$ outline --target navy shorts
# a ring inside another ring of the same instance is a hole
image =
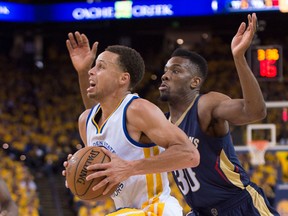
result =
[[[271,206],[264,193],[263,190],[253,183],[251,183],[239,194],[220,205],[201,209],[196,209],[187,215],[190,216],[228,216],[254,216],[269,215],[280,216],[280,214]]]

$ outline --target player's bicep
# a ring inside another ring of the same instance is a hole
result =
[[[233,124],[238,125],[247,123],[249,120],[248,116],[249,117],[245,112],[244,103],[243,99],[232,99],[228,98],[228,99],[223,100],[217,104],[213,110],[212,114],[213,118],[226,120],[227,121]]]
[[[167,148],[170,144],[174,144],[179,143],[183,139],[185,134],[176,126],[170,123],[166,118],[162,111],[155,105],[145,100],[139,101],[133,104],[130,110],[127,114],[128,119],[130,123],[134,125],[135,128],[143,133],[154,143],[162,147]]]
[[[186,142],[186,140],[187,136],[179,128],[168,121],[165,117],[160,119],[159,117],[155,122],[154,120],[154,125],[145,132],[150,139],[155,143],[160,146],[166,149],[167,148],[172,145],[175,145]]]

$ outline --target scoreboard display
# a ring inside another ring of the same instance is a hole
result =
[[[267,81],[278,81],[282,79],[283,78],[282,61],[282,47],[279,45],[270,45],[268,46],[252,46],[249,51],[248,53],[248,57],[251,69],[255,76],[258,80]]]

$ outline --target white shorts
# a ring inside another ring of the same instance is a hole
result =
[[[183,216],[183,209],[180,205],[178,201],[173,197],[169,197],[165,202],[154,203],[146,206],[144,209],[127,208],[123,208],[116,211],[105,216]]]

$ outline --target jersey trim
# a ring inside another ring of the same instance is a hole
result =
[[[86,120],[86,135],[87,133],[87,128],[89,121],[90,118],[93,112],[93,111],[97,105],[91,108]]]
[[[91,118],[93,124],[96,128],[97,130],[97,134],[101,133],[103,130],[106,124],[109,119],[115,112],[121,104],[125,98],[125,97],[121,99],[121,100],[116,107],[113,112],[110,113],[110,114],[99,127],[98,123],[95,120],[96,115],[97,115],[101,108],[101,105],[98,106],[97,110],[94,115],[93,118]]]
[[[97,129],[96,134],[99,133],[100,129],[98,125],[95,120],[95,116],[96,116],[100,109],[100,106],[98,106],[96,111],[95,112],[94,116],[91,118],[92,123],[96,128]],[[106,121],[102,124],[102,126],[105,125]]]
[[[232,182],[232,184],[242,189],[246,188],[245,187],[242,182],[240,174],[236,172],[235,165],[231,163],[231,162],[228,158],[224,150],[222,150],[220,156],[220,167],[223,172],[230,182]]]
[[[127,130],[126,119],[127,109],[129,105],[130,105],[133,100],[139,98],[138,96],[133,96],[130,100],[126,105],[124,108],[123,116],[122,121],[122,122],[124,133],[126,137],[131,143],[132,144],[139,147],[144,148],[149,148],[155,146],[157,145],[153,143],[147,144],[140,143],[131,138],[131,137],[128,132]]]
[[[188,107],[183,113],[180,117],[174,124],[177,126],[179,126],[183,120],[186,116],[187,114],[194,104],[199,95],[198,93],[194,98],[190,105]],[[169,115],[169,119],[167,119],[171,122],[172,122],[171,119],[170,112]]]

